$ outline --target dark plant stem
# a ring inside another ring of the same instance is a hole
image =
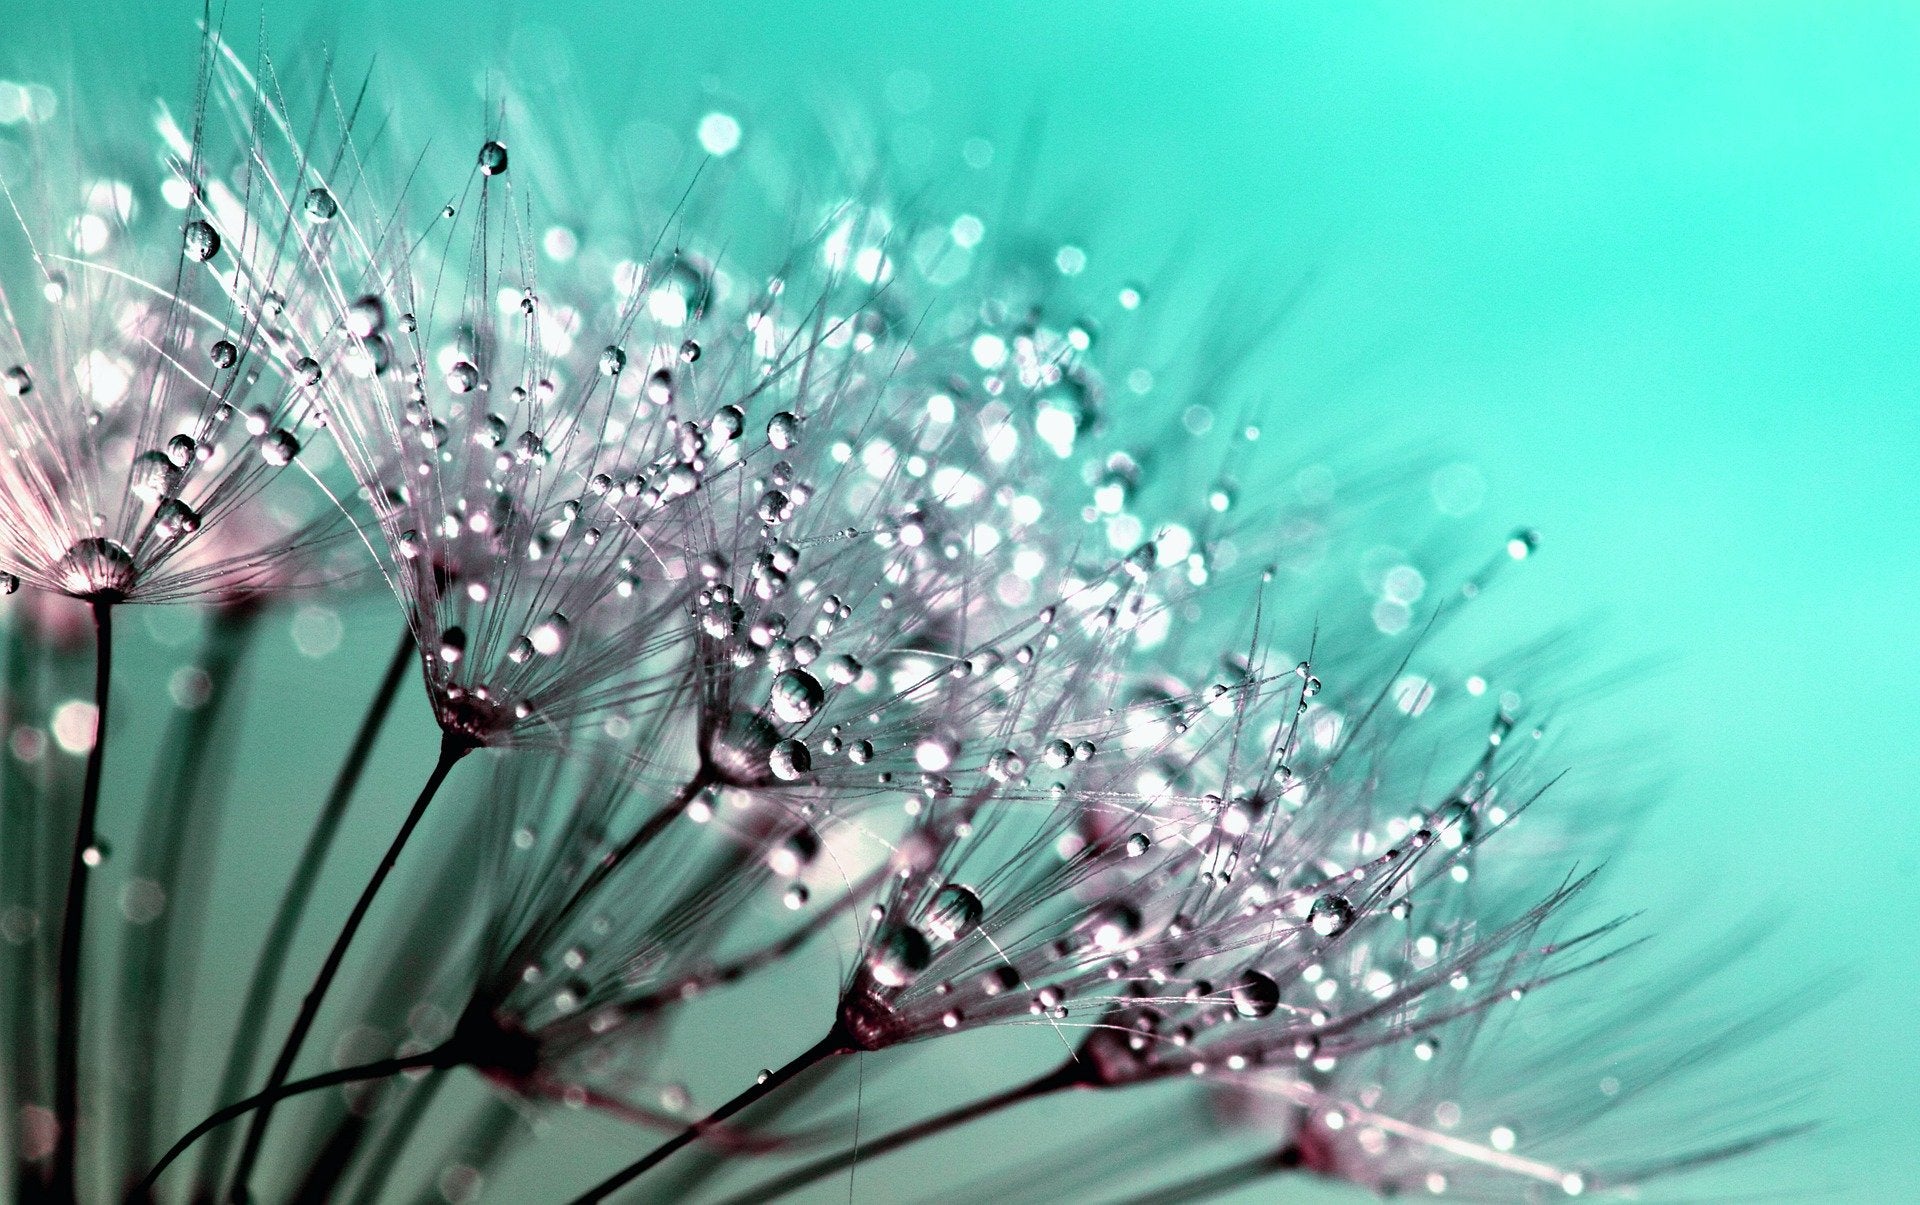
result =
[[[137,1173],[154,1158],[154,1132],[172,1126],[173,1085],[164,1079],[178,1064],[177,1054],[186,1026],[177,997],[182,985],[191,981],[197,950],[192,945],[175,956],[175,940],[183,936],[190,943],[197,926],[190,923],[204,897],[205,875],[183,878],[188,849],[209,852],[220,792],[217,784],[207,790],[206,773],[219,725],[239,693],[236,680],[260,612],[254,605],[224,608],[215,615],[201,658],[209,693],[199,707],[174,712],[160,746],[171,765],[154,777],[132,862],[134,875],[151,880],[160,889],[161,910],[141,932],[141,941],[127,941],[119,976],[118,1058],[126,1094],[124,1129],[115,1143],[131,1163],[125,1173]]]
[[[384,1059],[316,1075],[302,1080],[282,1084],[219,1109],[184,1134],[145,1175],[133,1191],[139,1194],[151,1194],[159,1176],[203,1135],[252,1110],[269,1107],[284,1099],[327,1087],[382,1078],[417,1068],[439,1066],[454,1055],[451,1047],[444,1046],[418,1054]]]
[[[23,909],[23,916],[39,909],[43,839],[41,791],[34,775],[11,755],[11,736],[33,705],[38,658],[17,603],[7,627],[4,693],[0,693],[0,910]],[[4,998],[0,998],[0,1032],[4,1034],[5,1084],[0,1087],[0,1117],[13,1118],[24,1105],[42,1098],[45,1050],[42,1040],[45,978],[38,933],[17,944],[0,944],[0,984],[4,984]],[[42,1188],[43,1169],[28,1160],[22,1143],[12,1144],[16,1162],[12,1172],[14,1198],[24,1200]]]
[[[483,1183],[504,1158],[517,1147],[517,1139],[524,1131],[524,1122],[516,1107],[500,1095],[488,1093],[482,1101],[479,1114],[470,1121],[442,1158],[442,1167],[462,1159],[478,1173]],[[422,1191],[415,1199],[415,1205],[439,1205],[444,1199],[434,1186]]]
[[[359,897],[302,1002],[301,1009],[275,1063],[264,1091],[269,1094],[287,1082],[293,1065],[313,1025],[327,993],[362,922],[412,834],[453,767],[475,747],[470,740],[444,732],[435,766],[395,837]],[[252,1118],[232,1181],[230,1198],[238,1203],[249,1200],[247,1185],[274,1111],[274,1100],[270,1098]]]
[[[88,880],[93,861],[97,860],[96,827],[104,757],[107,742],[112,653],[112,601],[97,598],[91,602],[96,638],[94,697],[96,724],[88,759],[67,884],[56,987],[55,1098],[56,1137],[49,1182],[50,1194],[55,1201],[73,1201],[77,1193],[77,1126],[79,1118],[79,1076],[82,962]]]
[[[294,874],[278,904],[235,1019],[235,1029],[214,1100],[228,1100],[239,1096],[253,1071],[273,1003],[297,929],[304,916],[370,756],[413,659],[414,641],[410,628],[403,628],[400,641],[372,698],[298,860]],[[218,1184],[235,1132],[228,1129],[213,1137],[201,1164],[201,1178],[209,1184]]]
[[[358,1188],[353,1198],[354,1205],[372,1205],[390,1184],[395,1166],[448,1079],[445,1070],[436,1070],[422,1083],[416,1085],[392,1116],[358,1176]],[[322,1205],[333,1197],[321,1196],[308,1199],[313,1205]]]
[[[1125,1199],[1117,1205],[1172,1205],[1203,1200],[1231,1192],[1297,1166],[1297,1160],[1291,1162],[1283,1155],[1268,1153],[1145,1194]],[[1285,1199],[1276,1192],[1265,1198],[1274,1201]]]
[[[848,1053],[857,1048],[837,1023],[825,1037],[800,1055],[656,1148],[644,1157],[620,1170],[575,1199],[572,1205],[591,1205],[607,1198],[732,1116],[764,1098],[800,1074],[829,1058]]]
[[[1020,1085],[904,1127],[836,1153],[815,1160],[724,1201],[721,1205],[742,1205],[747,1202],[770,1202],[866,1159],[877,1158],[911,1144],[1010,1107],[1067,1089],[1088,1086],[1089,1082],[1083,1065],[1070,1059],[1051,1072]]]

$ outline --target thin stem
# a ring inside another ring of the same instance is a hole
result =
[[[1033,1080],[907,1126],[811,1162],[723,1201],[721,1205],[743,1205],[750,1202],[770,1202],[866,1159],[877,1158],[905,1146],[981,1118],[994,1112],[1069,1088],[1086,1086],[1088,1082],[1083,1066],[1072,1059],[1053,1070]]]
[[[237,681],[260,611],[253,605],[224,608],[215,617],[200,656],[208,692],[198,707],[174,711],[161,745],[161,755],[171,763],[153,776],[131,872],[158,885],[161,908],[123,953],[118,988],[118,1056],[126,1084],[122,1133],[116,1144],[129,1162],[126,1174],[137,1172],[153,1158],[156,1131],[172,1129],[171,1103],[178,1097],[168,1077],[178,1067],[177,1050],[188,1027],[179,1015],[188,1005],[176,999],[182,985],[190,983],[199,950],[193,938],[208,876],[185,876],[188,850],[210,851],[224,784],[217,772],[210,786],[208,770],[220,724],[241,692]],[[176,954],[176,938],[186,943]]]
[[[235,1020],[234,1035],[214,1100],[238,1097],[252,1073],[296,930],[304,917],[350,803],[413,658],[414,640],[410,627],[403,627],[400,641],[373,696],[296,865],[295,872],[279,902]],[[229,1129],[214,1137],[201,1163],[203,1180],[217,1184],[235,1133]]]
[[[94,698],[96,720],[92,746],[89,752],[68,877],[56,988],[57,1025],[55,1049],[55,1116],[57,1131],[48,1189],[55,1201],[73,1201],[77,1192],[77,1141],[82,962],[88,880],[93,862],[97,860],[96,826],[107,733],[112,655],[112,601],[97,598],[91,602],[96,638]]]
[[[386,1128],[358,1176],[358,1188],[352,1199],[355,1205],[372,1205],[392,1181],[394,1169],[448,1079],[446,1071],[435,1071],[422,1083],[417,1085],[389,1119]],[[337,1198],[327,1195],[315,1195],[304,1199],[318,1205]]]
[[[271,1106],[283,1099],[335,1085],[383,1078],[416,1068],[441,1066],[454,1054],[447,1045],[417,1054],[388,1058],[316,1075],[305,1079],[282,1084],[221,1108],[196,1125],[178,1140],[145,1175],[133,1191],[140,1195],[150,1194],[158,1179],[172,1163],[206,1133],[252,1110]]]
[[[317,1017],[321,1005],[364,918],[416,827],[451,770],[474,747],[470,741],[446,732],[433,769],[401,827],[359,897],[302,1002],[301,1009],[273,1067],[265,1091],[270,1093],[287,1081],[293,1065]],[[229,1193],[234,1201],[248,1200],[247,1186],[275,1108],[271,1099],[252,1117]]]
[[[591,1205],[607,1198],[735,1114],[767,1096],[806,1070],[828,1058],[847,1053],[854,1048],[837,1023],[823,1039],[797,1057],[724,1104],[701,1120],[690,1125],[642,1158],[617,1172],[575,1199],[572,1205]]]
[[[1268,1153],[1135,1197],[1127,1198],[1117,1205],[1179,1205],[1225,1194],[1297,1166],[1297,1162],[1291,1163],[1282,1155]],[[1283,1200],[1277,1193],[1265,1199]]]

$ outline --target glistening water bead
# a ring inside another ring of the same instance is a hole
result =
[[[220,236],[213,226],[204,220],[196,219],[186,224],[184,235],[184,252],[194,262],[205,262],[213,258],[219,251],[222,244]]]

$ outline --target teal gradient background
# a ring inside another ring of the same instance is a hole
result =
[[[1579,717],[1587,744],[1615,743],[1667,775],[1664,802],[1613,864],[1607,892],[1682,949],[1757,914],[1777,923],[1776,935],[1738,977],[1755,999],[1792,991],[1821,1001],[1772,1054],[1822,1083],[1813,1109],[1829,1126],[1788,1158],[1787,1192],[1849,1202],[1920,1199],[1920,1036],[1920,739],[1920,417],[1920,7],[1905,3],[1020,4],[979,0],[963,5],[681,4],[271,5],[267,40],[284,63],[336,43],[349,63],[376,52],[395,78],[420,81],[423,113],[473,112],[479,71],[501,67],[611,137],[638,111],[667,122],[714,105],[739,115],[748,137],[798,106],[868,111],[932,174],[957,174],[966,137],[1010,147],[1034,129],[1033,214],[1088,251],[1090,278],[1158,280],[1149,308],[1172,334],[1206,317],[1218,289],[1260,314],[1300,290],[1258,361],[1270,437],[1471,459],[1486,478],[1488,533],[1526,523],[1544,533],[1543,553],[1488,602],[1481,629],[1524,637],[1575,624],[1594,665],[1640,667]],[[5,23],[51,56],[74,29],[78,64],[119,63],[129,84],[185,96],[195,51],[190,9],[109,21],[91,0],[72,15],[4,0]],[[386,613],[348,614],[349,641],[307,700],[260,688],[284,709],[351,716],[391,642]],[[414,774],[405,741],[392,740],[377,765],[390,808]],[[979,1136],[1012,1159],[1048,1136],[1010,1118]],[[927,1152],[912,1174],[939,1175],[969,1149],[961,1139]]]

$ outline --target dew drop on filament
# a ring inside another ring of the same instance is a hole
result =
[[[950,883],[943,886],[934,894],[925,917],[924,925],[927,935],[943,943],[951,943],[966,937],[978,927],[983,917],[984,907],[980,898],[972,889],[963,885]]]
[[[1338,894],[1329,893],[1316,898],[1308,914],[1308,924],[1316,934],[1325,937],[1337,936],[1351,925],[1355,916],[1353,906],[1345,897]]]

